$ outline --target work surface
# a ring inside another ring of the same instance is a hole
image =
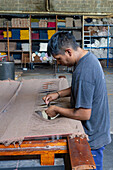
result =
[[[47,120],[41,117],[37,114],[37,111],[40,111],[46,108],[43,107],[44,105],[42,98],[44,96],[48,93],[56,91],[67,88],[68,86],[67,80],[60,78],[62,79],[36,80],[35,79],[29,80],[24,80],[20,82],[16,81],[1,81],[0,84],[0,138],[0,143],[2,143],[6,145],[17,142],[21,143],[24,139],[34,137],[39,137],[55,135],[65,135],[72,134],[76,136],[77,135],[78,136],[85,135],[83,128],[80,121],[78,121],[71,119],[63,117],[60,117],[53,120]],[[63,107],[69,107],[69,98],[64,98],[56,101],[56,103],[52,103]]]
[[[73,170],[82,169],[94,169],[95,165],[87,139],[80,121],[75,120],[63,117],[59,117],[53,120],[47,120],[41,117],[37,113],[37,111],[41,111],[47,107],[43,102],[42,97],[48,93],[57,91],[69,87],[66,79],[37,80],[33,79],[31,80],[24,80],[20,82],[16,81],[0,81],[0,88],[1,91],[0,96],[0,155],[0,159],[6,159],[8,156],[13,159],[15,155],[16,156],[27,156],[40,155],[40,162],[41,166],[47,165],[54,166],[54,159],[56,154],[69,154],[70,159],[71,163],[71,168],[69,168],[65,165],[66,170],[73,169]],[[55,104],[62,107],[70,107],[69,103],[69,98],[62,98],[64,99],[59,99],[50,104]],[[7,144],[9,146],[3,146]]]

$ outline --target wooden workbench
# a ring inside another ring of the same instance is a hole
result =
[[[95,169],[95,165],[92,154],[91,155],[91,150],[86,138],[84,138],[76,137],[71,139],[68,135],[67,137],[66,137],[62,139],[57,139],[45,140],[41,139],[41,140],[36,139],[28,140],[28,139],[23,141],[21,145],[17,144],[13,145],[13,144],[8,145],[10,146],[5,146],[2,144],[0,144],[0,157],[4,158],[8,156],[11,158],[11,155],[14,159],[14,156],[19,156],[21,160],[21,156],[26,156],[40,155],[40,162],[42,166],[45,165],[54,165],[54,159],[56,154],[64,154],[64,155],[68,153],[70,158],[71,165],[71,169],[74,170],[91,169]]]

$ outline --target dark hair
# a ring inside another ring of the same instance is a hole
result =
[[[62,32],[58,32],[54,34],[51,38],[48,43],[47,51],[48,55],[49,56],[53,55],[54,57],[54,55],[63,54],[65,53],[65,49],[70,47],[74,49],[74,50],[78,49],[76,48],[80,46],[78,45],[75,38],[72,33],[71,33],[67,31],[60,31]]]

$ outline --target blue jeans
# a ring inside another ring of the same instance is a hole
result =
[[[103,168],[103,151],[105,148],[106,147],[102,147],[98,149],[93,149],[95,150],[92,149],[91,151],[96,165],[96,170],[102,170]]]

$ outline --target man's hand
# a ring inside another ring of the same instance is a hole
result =
[[[47,105],[48,105],[48,103],[57,99],[58,97],[58,93],[53,93],[49,94],[45,96],[42,98]]]
[[[58,113],[56,110],[56,107],[58,107],[54,105],[49,107],[45,110],[45,111],[47,115],[51,117],[55,117]]]

